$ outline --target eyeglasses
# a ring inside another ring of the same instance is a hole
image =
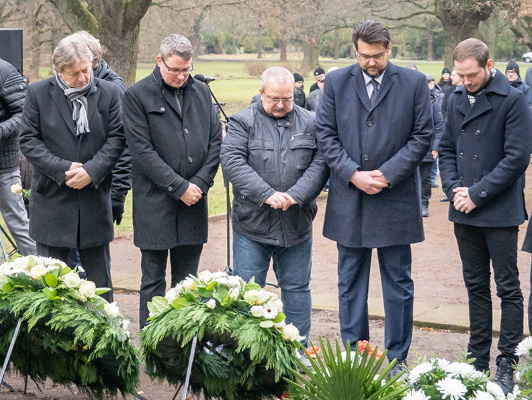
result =
[[[293,101],[293,97],[285,98],[271,98],[267,96],[266,97],[267,101],[268,101],[274,104],[279,104],[277,103],[281,102],[285,105],[289,104]]]
[[[373,59],[375,61],[379,61],[383,59],[387,53],[387,51],[373,55],[368,55],[361,53],[357,52],[357,58],[364,61],[368,61],[371,59]]]
[[[171,68],[166,64],[165,60],[161,57],[161,60],[168,71],[168,72],[179,75],[180,74],[187,75],[191,73],[194,69],[193,64],[188,68],[186,69],[181,69]]]

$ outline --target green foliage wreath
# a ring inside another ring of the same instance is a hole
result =
[[[191,376],[191,391],[208,399],[217,397],[226,400],[248,400],[280,397],[287,386],[285,378],[293,378],[298,365],[299,333],[293,325],[284,323],[285,316],[282,312],[282,304],[275,294],[262,289],[252,281],[246,284],[241,278],[228,275],[222,272],[212,273],[205,271],[196,276],[188,278],[169,291],[165,297],[157,297],[148,305],[152,314],[151,321],[140,335],[147,368],[153,378],[164,379],[173,384],[184,383],[193,339],[197,334],[198,340]]]
[[[75,384],[96,398],[102,398],[105,394],[116,395],[119,391],[123,394],[136,393],[139,377],[139,351],[130,343],[130,334],[126,330],[129,321],[121,315],[115,303],[110,304],[98,295],[109,289],[97,289],[93,282],[82,280],[61,261],[49,258],[29,256],[21,257],[0,266],[0,362],[4,362],[18,319],[22,318],[23,324],[11,357],[11,368],[20,373],[26,375],[39,384],[48,378],[55,383],[66,385]]]

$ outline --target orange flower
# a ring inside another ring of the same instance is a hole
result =
[[[280,399],[289,399],[289,394],[286,390],[285,393],[284,391]]]
[[[306,353],[307,352],[309,358],[313,358],[313,359],[317,357],[317,353],[318,355],[321,351],[321,349],[317,346],[311,346],[306,349]]]
[[[368,349],[368,355],[371,356],[375,352],[375,348],[370,345],[368,341],[363,340],[358,342],[358,348],[360,353],[363,354],[365,351],[367,347]],[[382,357],[383,353],[382,351],[378,350],[377,349],[376,358],[376,359],[380,359]]]

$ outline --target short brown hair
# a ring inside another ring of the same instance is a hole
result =
[[[453,52],[453,61],[463,61],[469,58],[474,58],[478,61],[479,66],[483,68],[486,67],[487,63],[490,58],[488,46],[481,41],[475,38],[469,38],[459,43],[455,48]]]
[[[357,25],[353,30],[352,39],[356,49],[358,50],[358,41],[359,39],[366,43],[370,44],[381,43],[387,49],[391,41],[390,36],[388,29],[378,22],[371,20],[366,20]]]

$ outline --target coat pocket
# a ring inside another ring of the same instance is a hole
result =
[[[290,150],[294,155],[296,168],[300,170],[304,170],[308,168],[311,163],[314,152],[316,149],[316,141],[314,135],[307,133],[300,133],[293,135],[290,139]]]
[[[257,234],[266,237],[270,230],[269,225],[270,218],[269,206],[265,206],[261,207],[243,202],[238,202],[234,204],[233,212],[234,212],[239,225],[243,230],[253,234]]]
[[[276,163],[274,159],[274,149],[273,142],[269,141],[264,141],[260,139],[251,139],[249,142],[249,147],[248,162],[252,169],[258,173],[265,172],[274,172],[275,167]]]

